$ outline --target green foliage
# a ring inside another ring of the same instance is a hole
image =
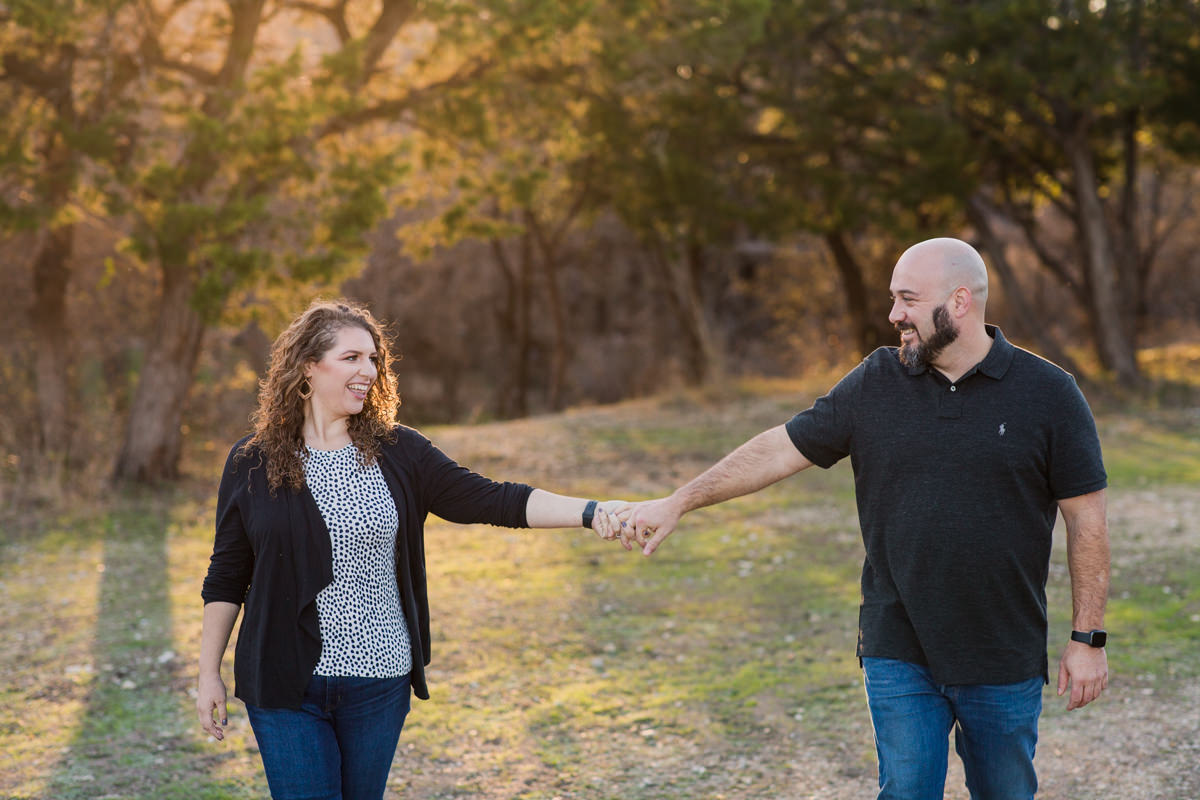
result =
[[[72,32],[70,23],[75,19],[79,3],[74,0],[13,0],[6,5],[14,23],[30,32],[46,43],[65,41]]]
[[[1184,158],[1200,158],[1200,47],[1195,2],[911,0],[817,0],[800,4],[767,0],[621,0],[435,0],[416,4],[379,63],[367,64],[378,1],[328,5],[331,16],[345,9],[344,42],[327,28],[328,18],[298,9],[232,24],[255,3],[175,3],[157,6],[161,24],[150,24],[145,4],[128,0],[14,0],[4,4],[0,35],[0,230],[30,232],[94,215],[113,230],[132,259],[185,283],[206,325],[234,318],[242,297],[292,299],[352,274],[366,260],[368,233],[400,206],[420,209],[401,236],[417,256],[466,239],[497,240],[537,232],[561,242],[608,214],[617,216],[654,259],[683,261],[679,253],[729,252],[748,237],[788,245],[800,234],[847,237],[876,255],[893,251],[892,243],[964,227],[964,201],[979,194],[1029,218],[1048,206],[1071,210],[1072,172],[1062,144],[1080,138],[1098,173],[1095,193],[1114,198],[1128,177],[1126,156],[1174,150]],[[242,28],[255,32],[240,72],[229,36]],[[726,286],[731,259],[689,266]],[[1067,259],[1072,287],[1086,286],[1074,259]]]

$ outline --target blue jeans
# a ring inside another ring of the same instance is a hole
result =
[[[410,677],[383,678],[312,676],[300,709],[264,708],[247,704],[248,716],[259,747],[272,797],[276,800],[381,800],[404,720],[410,708]]]
[[[943,800],[948,758],[948,734],[954,728],[956,749],[964,765],[967,786],[972,800],[1031,800],[1038,787],[1033,764],[1044,681],[1039,677],[1012,684],[994,685],[937,685],[926,667],[891,659],[863,658],[863,665],[868,703],[874,729],[879,766],[879,800]]]

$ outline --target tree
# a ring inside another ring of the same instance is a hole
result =
[[[30,260],[34,293],[28,316],[34,344],[34,383],[37,387],[37,461],[55,471],[66,461],[71,438],[70,328],[66,310],[66,294],[79,214],[96,207],[85,176],[89,163],[120,164],[129,157],[132,142],[129,93],[139,74],[131,54],[115,47],[121,18],[128,13],[129,3],[58,0],[17,0],[0,9],[0,48],[4,50],[0,81],[0,231],[37,231]]]
[[[133,167],[113,174],[113,209],[134,219],[129,249],[160,269],[162,291],[155,337],[148,347],[123,446],[115,468],[116,478],[144,481],[176,475],[182,443],[181,417],[206,329],[216,323],[237,293],[282,280],[329,281],[345,272],[366,250],[364,235],[388,210],[387,193],[403,171],[401,125],[422,102],[487,67],[487,54],[437,41],[406,55],[387,56],[394,41],[453,5],[420,7],[410,0],[385,0],[380,4],[228,0],[222,8],[200,6],[192,42],[174,41],[164,33],[185,2],[140,19],[158,93],[154,127]],[[317,59],[287,42],[286,22],[321,42],[306,20],[323,22],[335,38]],[[184,59],[191,52],[205,53],[206,59]]]
[[[882,319],[878,310],[867,313],[867,270],[852,248],[855,238],[884,236],[903,241],[971,225],[990,254],[1007,295],[1044,349],[1067,362],[1064,352],[1028,314],[1026,299],[990,221],[996,216],[1014,223],[1043,267],[1069,288],[1088,320],[1100,361],[1124,382],[1137,382],[1136,345],[1148,275],[1172,227],[1147,217],[1159,207],[1142,196],[1161,182],[1146,177],[1157,159],[1155,141],[1174,142],[1195,123],[1194,104],[1164,102],[1195,91],[1186,77],[1195,73],[1194,38],[1197,9],[1189,2],[1034,2],[1023,3],[830,0],[810,5],[774,4],[762,44],[749,52],[735,83],[757,114],[755,144],[748,157],[768,174],[769,201],[791,209],[796,226],[823,236],[839,269],[863,350],[880,341],[868,318]],[[1056,248],[1049,217],[1065,220],[1074,232],[1071,240]]]
[[[1125,384],[1141,382],[1136,353],[1139,331],[1147,311],[1144,300],[1148,276],[1170,230],[1147,216],[1157,205],[1144,203],[1147,167],[1153,170],[1157,140],[1171,142],[1186,122],[1167,100],[1195,60],[1182,55],[1195,44],[1181,46],[1180,31],[1194,31],[1198,13],[1193,3],[1116,0],[1102,3],[1044,1],[1011,6],[979,2],[918,5],[912,11],[931,23],[920,63],[944,89],[946,117],[966,128],[977,151],[985,201],[1017,225],[1044,268],[1070,288],[1086,314],[1101,363]],[[1074,234],[1065,248],[1057,247],[1040,222],[1048,214],[1068,222]]]
[[[716,327],[715,297],[734,280],[729,255],[746,232],[761,227],[753,217],[760,208],[752,199],[754,190],[741,161],[740,135],[745,125],[745,110],[737,105],[727,79],[748,48],[760,38],[769,3],[762,0],[704,2],[634,5],[597,22],[601,40],[589,75],[574,82],[587,105],[579,123],[585,139],[594,142],[595,172],[602,176],[596,195],[619,217],[642,245],[644,263],[680,335],[686,379],[694,385],[719,379],[725,372],[724,347]]]

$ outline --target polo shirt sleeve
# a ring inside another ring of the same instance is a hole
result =
[[[859,402],[865,369],[865,361],[845,376],[825,395],[817,399],[810,408],[797,414],[785,424],[785,428],[793,444],[809,461],[823,468],[831,467],[850,452],[855,413]]]
[[[1073,377],[1068,375],[1066,384],[1059,393],[1060,402],[1051,431],[1049,470],[1049,483],[1052,496],[1057,500],[1080,496],[1105,488],[1107,481],[1098,434],[1093,416]]]

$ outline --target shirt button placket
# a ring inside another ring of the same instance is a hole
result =
[[[962,396],[957,393],[958,387],[954,384],[950,384],[947,388],[940,396],[938,417],[945,419],[956,419],[961,417],[962,413]]]

